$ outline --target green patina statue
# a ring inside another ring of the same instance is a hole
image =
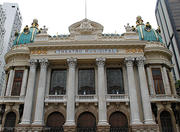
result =
[[[23,30],[23,32],[19,34],[17,31],[15,34],[16,38],[14,42],[14,45],[26,44],[31,43],[33,42],[36,35],[37,34],[41,31],[38,29],[39,24],[38,26],[38,20],[36,19],[34,19],[31,27],[29,28],[27,24]]]
[[[136,19],[136,27],[139,35],[139,39],[142,40],[153,42],[151,41],[160,42],[162,43],[162,39],[159,33],[160,33],[160,29],[158,30],[156,30],[152,29],[152,28],[149,22],[146,23],[146,25],[144,24],[142,19],[141,16],[138,16]]]

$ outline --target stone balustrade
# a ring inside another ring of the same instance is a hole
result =
[[[96,95],[77,95],[76,98],[76,102],[97,102],[98,100]]]
[[[0,99],[0,103],[5,103],[12,102],[16,102],[21,103],[22,102],[23,104],[24,100],[24,96],[1,96]]]
[[[157,95],[154,95],[150,96],[150,98],[151,102],[164,101],[176,101],[180,102],[179,97],[178,97],[174,95],[168,95],[161,94]]]
[[[49,95],[45,97],[45,101],[46,103],[53,102],[66,102],[66,95]]]
[[[106,96],[106,101],[109,102],[129,102],[129,96],[125,94],[109,94],[107,95]]]

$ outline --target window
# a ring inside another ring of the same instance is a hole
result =
[[[108,94],[124,94],[124,89],[123,78],[122,69],[120,68],[107,68],[106,72],[107,74],[107,90]]]
[[[160,68],[153,68],[152,71],[153,81],[156,94],[165,94],[164,87],[163,83],[162,76]]]
[[[63,70],[64,69],[60,70],[53,70],[51,76],[51,85],[49,93],[51,95],[65,95],[66,91],[66,82],[67,74],[67,70]]]
[[[95,74],[94,69],[79,69],[78,74],[78,94],[81,95],[91,94],[95,94]]]
[[[11,95],[14,96],[20,96],[21,87],[22,83],[23,74],[23,70],[16,70],[15,73],[14,80],[13,84],[12,91]]]

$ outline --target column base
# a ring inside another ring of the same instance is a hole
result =
[[[97,132],[110,132],[110,125],[106,124],[107,125],[97,125]]]
[[[76,132],[76,125],[64,125],[63,128],[64,128],[64,132]]]
[[[143,132],[159,132],[159,126],[156,124],[148,124],[136,125],[132,124],[134,125],[131,125],[131,131],[134,132],[138,132],[136,131]]]

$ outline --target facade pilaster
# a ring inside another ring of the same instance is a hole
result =
[[[6,96],[10,96],[11,95],[11,91],[13,83],[14,69],[12,67],[10,70],[8,82],[6,92]]]
[[[105,90],[106,92],[105,87],[105,69],[104,71],[105,61],[107,59],[103,58],[97,58],[96,61],[96,63],[98,67],[98,98],[99,96],[98,105],[98,112],[99,120],[98,124],[99,126],[108,125],[107,120],[107,114],[106,101],[105,94],[106,96]]]
[[[67,114],[66,112],[67,116],[65,126],[67,126],[64,128],[68,129],[72,127],[67,127],[68,126],[75,126],[75,72],[77,63],[77,59],[75,58],[68,58],[67,61],[69,68],[68,83],[67,87],[68,85],[67,90]]]
[[[163,77],[164,81],[163,79],[165,89],[165,93],[168,95],[172,95],[171,94],[170,86],[168,76],[166,69],[166,67],[164,65],[162,68],[163,73]]]
[[[140,83],[141,97],[143,109],[144,119],[144,123],[147,124],[155,124],[154,119],[153,121],[151,106],[150,101],[148,88],[147,83],[145,71],[144,66],[145,57],[137,57],[136,60],[137,62],[139,75]]]
[[[2,87],[3,85],[2,89],[1,94],[1,96],[5,96],[5,92],[7,84],[8,76],[6,72],[5,77]]]
[[[48,64],[48,60],[46,59],[41,59],[39,60],[40,66],[40,77],[38,86],[37,97],[35,112],[35,115],[33,125],[44,125],[44,118],[43,120],[44,112],[44,100],[45,94],[46,84],[47,68]]]
[[[25,94],[27,83],[28,74],[28,70],[27,67],[24,71],[23,76],[22,83],[20,96],[22,97],[26,95]]]
[[[142,124],[142,122],[140,120],[139,108],[138,104],[137,93],[135,85],[135,80],[134,76],[133,63],[135,59],[136,58],[131,57],[127,57],[126,59],[125,57],[125,61],[127,69],[128,84],[129,90],[130,105],[131,117],[131,124],[134,125],[138,124]]]
[[[147,70],[148,84],[150,93],[150,95],[155,95],[155,91],[153,85],[153,81],[151,69],[149,66],[145,69]]]
[[[36,78],[36,74],[37,60],[33,59],[31,59],[30,62],[30,70],[28,79],[27,90],[25,98],[24,107],[23,115],[21,124],[27,124],[27,125],[31,123],[31,116],[32,112],[33,100],[34,96],[33,98],[34,92],[35,82]]]

